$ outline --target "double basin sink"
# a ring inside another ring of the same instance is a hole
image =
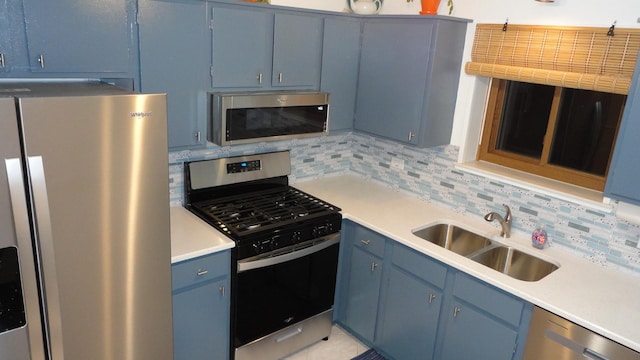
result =
[[[423,228],[415,229],[411,232],[420,238],[433,243],[460,255],[464,256],[476,262],[514,278],[525,281],[538,281],[558,269],[557,265],[530,254],[523,252],[512,247],[494,241],[482,235],[449,223],[439,223]]]

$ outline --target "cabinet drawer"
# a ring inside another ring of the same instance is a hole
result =
[[[486,284],[459,273],[458,272],[455,279],[453,291],[453,295],[481,309],[514,326],[519,326],[522,311],[524,305],[522,301]]]
[[[354,237],[354,246],[358,247],[379,257],[383,257],[385,244],[385,237],[373,231],[363,227],[355,226]]]
[[[229,251],[225,251],[218,253],[204,256],[178,263],[172,265],[172,289],[175,290],[184,287],[214,279],[219,277],[226,276],[230,273],[230,255]]]
[[[395,244],[393,250],[392,261],[394,265],[405,270],[430,283],[442,289],[445,285],[447,270],[446,266],[432,259],[427,256],[400,244]]]

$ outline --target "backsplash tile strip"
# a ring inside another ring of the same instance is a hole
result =
[[[467,216],[480,217],[490,211],[503,212],[502,203],[510,205],[514,216],[513,230],[529,233],[538,226],[543,226],[548,234],[551,246],[558,246],[599,265],[640,275],[640,251],[637,247],[640,240],[640,226],[617,219],[614,215],[591,209],[549,195],[519,188],[515,186],[455,169],[459,148],[449,145],[426,149],[420,149],[361,133],[348,132],[318,138],[290,140],[229,147],[210,145],[204,149],[178,151],[169,153],[170,201],[172,206],[182,205],[184,197],[183,162],[275,151],[290,150],[292,166],[291,183],[348,173],[379,183],[395,191],[408,194]],[[391,157],[404,160],[405,170],[397,170],[390,166]]]

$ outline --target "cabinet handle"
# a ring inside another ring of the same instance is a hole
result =
[[[455,308],[454,306],[453,315],[455,317],[457,317],[458,314],[461,310],[462,309],[456,306]]]
[[[278,78],[279,83],[282,83],[283,81],[283,75],[280,71]]]
[[[225,288],[226,287],[222,286],[219,288],[221,296],[224,297],[225,295]]]
[[[201,141],[201,131],[197,131],[195,134],[196,141],[199,142]]]
[[[360,240],[360,241],[363,245],[368,246],[370,244],[370,240]]]
[[[408,141],[411,141],[415,135],[411,130],[408,134]]]
[[[374,262],[372,262],[371,265],[371,272],[375,271],[375,270],[378,266],[378,264]]]
[[[429,303],[431,304],[436,297],[436,295],[432,293],[430,293],[428,299]]]
[[[4,53],[0,53],[0,67],[3,68],[5,67],[5,57]]]
[[[197,276],[203,276],[207,274],[208,272],[208,270],[205,270],[199,269],[196,273]]]
[[[259,84],[262,84],[263,79],[263,75],[261,72],[257,77]]]
[[[43,53],[42,55],[41,53],[38,57],[37,61],[39,62],[41,68],[44,69],[45,67],[45,61]]]

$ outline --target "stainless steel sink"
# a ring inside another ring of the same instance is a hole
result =
[[[492,244],[491,240],[485,237],[470,231],[451,224],[443,223],[420,229],[414,230],[413,234],[421,238],[461,255],[466,256],[486,247]]]
[[[525,281],[538,281],[556,270],[558,266],[540,258],[518,250],[512,247],[501,244],[474,232],[449,223],[441,223],[422,228],[411,231],[414,235],[479,263],[514,278]]]
[[[470,258],[479,263],[517,279],[525,281],[538,281],[559,268],[554,264],[537,257],[515,249],[511,247],[498,245],[484,250],[472,255]]]

